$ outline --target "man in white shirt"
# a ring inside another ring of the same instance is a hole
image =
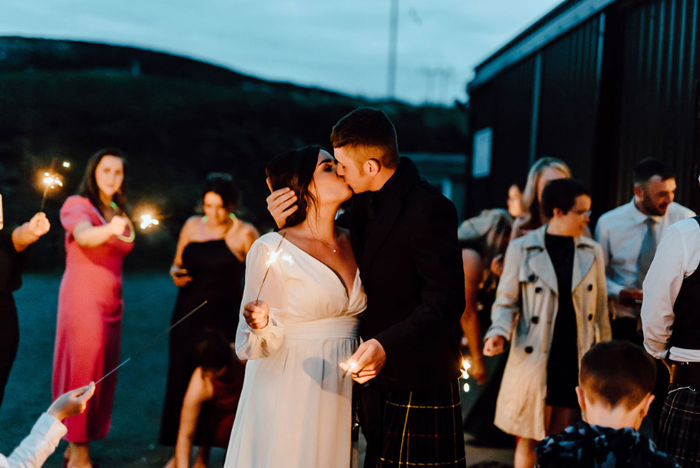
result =
[[[657,443],[661,450],[676,458],[682,467],[697,466],[700,462],[700,399],[697,394],[700,389],[700,309],[698,305],[700,296],[700,216],[691,219],[683,220],[671,226],[663,237],[643,285],[644,297],[641,312],[645,348],[655,358],[664,360],[671,373],[670,385],[661,419],[660,431],[657,435]]]
[[[46,413],[42,414],[30,433],[12,453],[8,458],[0,454],[0,468],[36,468],[41,467],[47,458],[53,453],[61,438],[68,431],[61,421],[67,417],[79,414],[85,410],[87,402],[95,392],[95,383],[89,385],[69,392],[57,398],[49,408]]]
[[[642,297],[642,284],[655,253],[658,244],[668,227],[680,220],[695,216],[694,212],[674,202],[674,192],[676,188],[675,172],[665,163],[652,157],[638,163],[634,170],[634,196],[631,202],[614,209],[602,215],[596,226],[595,237],[603,249],[606,265],[606,282],[609,299],[609,309],[611,314],[613,338],[629,340],[641,344],[641,339],[638,334],[640,309]]]

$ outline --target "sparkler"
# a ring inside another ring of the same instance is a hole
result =
[[[43,182],[45,185],[41,205],[40,212],[43,212],[47,195],[49,190],[55,188],[56,186],[63,187],[63,182],[60,176],[54,172],[55,162],[56,164],[56,158],[52,158],[51,165],[49,171],[43,173]],[[63,161],[62,166],[65,168],[69,168],[71,164],[67,161]]]
[[[158,219],[154,218],[149,214],[145,214],[140,217],[142,218],[141,219],[140,228],[144,230],[148,229],[151,226],[155,226],[159,224],[159,223]]]
[[[462,359],[461,378],[465,380],[470,378],[468,371],[471,367],[471,366],[470,362],[466,359]],[[465,382],[463,387],[463,391],[467,394],[470,390],[470,384]]]
[[[130,357],[125,360],[116,367],[110,371],[101,378],[95,383],[97,385],[106,378],[120,368],[144,351],[157,341],[163,336],[169,333],[173,329],[208,303],[206,300],[198,306],[192,310],[186,315],[160,334]]]
[[[264,285],[270,269],[271,265],[276,262],[278,258],[283,251],[280,247],[286,236],[286,231],[282,236],[282,238],[279,243],[277,247],[276,251],[270,253],[269,256],[270,257],[266,262],[267,268],[258,292],[255,304],[257,305]],[[287,255],[282,258],[286,260]],[[287,261],[291,261],[291,258]]]

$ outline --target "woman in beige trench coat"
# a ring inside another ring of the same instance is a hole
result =
[[[492,311],[492,324],[485,337],[484,355],[493,355],[504,351],[506,342],[510,341],[510,352],[497,402],[495,424],[504,431],[519,437],[515,454],[515,468],[533,467],[535,463],[534,445],[547,435],[558,433],[575,420],[578,414],[573,408],[548,405],[546,401],[548,396],[547,373],[555,326],[562,330],[556,319],[561,304],[568,302],[570,329],[575,331],[566,339],[572,343],[575,334],[578,365],[584,353],[598,342],[610,340],[611,336],[607,305],[604,259],[601,247],[583,234],[589,220],[591,201],[588,191],[579,183],[571,179],[562,179],[548,183],[543,194],[543,207],[551,219],[549,223],[523,237],[511,242],[506,253],[505,265]],[[572,268],[568,277],[571,289],[559,290],[561,269],[556,270],[554,265],[561,265],[561,250],[555,251],[552,247],[555,242],[571,242]],[[576,383],[577,367],[574,371],[573,393]]]

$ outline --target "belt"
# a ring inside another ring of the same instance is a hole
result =
[[[691,386],[700,389],[700,362],[671,362],[670,383],[675,386]]]
[[[299,340],[325,338],[358,339],[359,322],[357,317],[340,316],[342,317],[332,317],[309,321],[284,324],[285,332],[285,339],[301,339]]]

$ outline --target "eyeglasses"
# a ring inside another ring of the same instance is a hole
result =
[[[581,210],[572,210],[572,212],[580,216],[585,216],[590,217],[592,212],[592,210],[585,210],[587,211]]]

